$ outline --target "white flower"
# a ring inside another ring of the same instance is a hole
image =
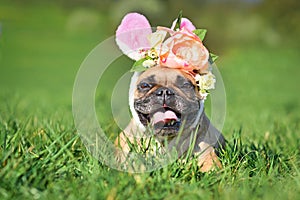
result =
[[[216,80],[214,75],[210,72],[207,72],[209,73],[203,75],[197,74],[195,77],[196,82],[199,88],[199,93],[202,98],[203,99],[205,100],[209,93],[208,90],[213,89],[215,88],[215,84]]]
[[[203,88],[202,90],[200,89],[199,93],[203,100],[207,100],[206,99],[209,93],[205,90]]]
[[[150,45],[152,48],[157,46],[162,43],[166,36],[167,32],[162,30],[157,30],[157,31],[153,33],[148,36],[148,40],[150,44]]]
[[[196,74],[195,77],[195,79],[198,83],[200,81],[201,77],[201,75],[200,74]]]
[[[148,54],[148,56],[152,59],[157,59],[159,57],[157,51],[154,49],[150,49],[152,50],[149,50],[147,54]]]
[[[154,60],[150,59],[147,60],[146,59],[143,63],[143,66],[148,68],[152,67],[156,65],[156,62]]]
[[[215,84],[216,80],[214,75],[210,72],[206,73],[208,74],[202,75],[197,74],[195,77],[195,79],[198,83],[197,85],[199,86],[200,90],[206,90],[215,89]]]

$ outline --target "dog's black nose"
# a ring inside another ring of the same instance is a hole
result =
[[[174,95],[174,91],[169,88],[162,87],[158,89],[157,89],[155,93],[157,96],[167,96]]]

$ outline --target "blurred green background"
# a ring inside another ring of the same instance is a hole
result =
[[[227,94],[227,115],[224,130],[226,136],[230,136],[232,131],[241,127],[246,131],[246,137],[262,137],[280,122],[290,123],[299,133],[299,105],[300,101],[299,88],[299,70],[300,1],[294,0],[191,0],[184,1],[176,0],[151,0],[147,1],[131,0],[98,1],[94,0],[60,0],[56,1],[44,0],[35,1],[31,0],[2,0],[0,4],[0,89],[1,103],[9,106],[13,98],[17,99],[19,106],[28,109],[31,113],[39,112],[45,116],[62,108],[68,110],[65,116],[71,116],[72,91],[73,83],[80,65],[91,50],[104,39],[113,35],[121,19],[127,12],[134,11],[144,13],[153,26],[159,25],[170,26],[180,10],[183,10],[183,15],[191,19],[196,27],[209,29],[204,43],[210,51],[220,56],[217,64],[222,74]],[[109,98],[113,83],[125,72],[129,69],[133,62],[122,56],[106,73],[108,75],[101,82],[106,85],[98,100],[103,104],[109,105]],[[105,106],[99,109],[105,115],[110,112],[109,107]]]

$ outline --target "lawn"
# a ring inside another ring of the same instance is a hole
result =
[[[91,156],[78,136],[73,120],[72,111],[72,90],[77,71],[84,59],[93,48],[108,36],[96,24],[87,25],[85,31],[69,29],[67,24],[72,22],[71,13],[50,4],[47,8],[39,5],[26,7],[4,4],[0,6],[0,131],[0,199],[181,199],[300,199],[300,132],[299,57],[299,47],[286,45],[274,46],[255,44],[244,46],[235,46],[220,54],[220,58],[217,62],[225,84],[227,99],[227,113],[223,133],[229,143],[221,156],[223,169],[209,173],[201,173],[191,160],[184,164],[176,162],[158,170],[149,173],[133,174],[118,171],[109,168]],[[110,97],[113,86],[120,76],[128,70],[132,62],[122,56],[106,71],[96,96],[99,118],[112,140],[119,130],[114,124],[110,110]],[[90,19],[94,19],[91,14]]]

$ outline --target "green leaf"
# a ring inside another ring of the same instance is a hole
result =
[[[205,29],[196,29],[192,32],[195,33],[201,40],[202,41],[203,41],[207,32],[207,30]]]
[[[179,29],[180,29],[181,22],[182,16],[182,9],[179,13],[178,18],[177,16],[176,24],[174,28],[175,31]]]
[[[146,58],[142,58],[142,59],[136,61],[133,65],[130,71],[131,72],[141,72],[147,70],[147,68],[143,66],[143,62],[147,59]]]
[[[216,55],[212,53],[210,53],[210,56],[213,62],[215,62],[218,58],[219,56]]]

